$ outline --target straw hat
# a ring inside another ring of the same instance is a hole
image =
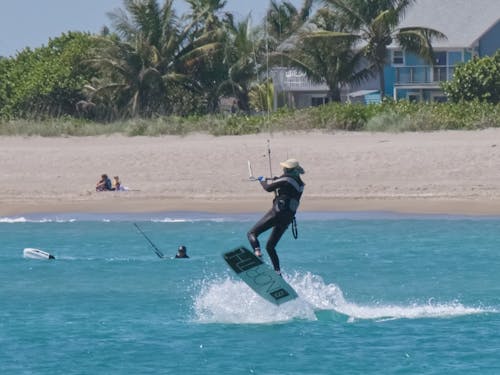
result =
[[[295,169],[300,174],[304,174],[305,172],[303,168],[302,168],[297,160],[293,158],[292,158],[280,163],[280,166],[287,169],[291,170]]]

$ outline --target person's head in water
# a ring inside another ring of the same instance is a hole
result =
[[[280,163],[280,165],[283,169],[284,173],[287,174],[291,175],[298,176],[305,173],[304,169],[299,164],[298,160],[292,158]]]
[[[176,258],[189,258],[189,256],[187,254],[187,250],[185,246],[184,245],[180,245],[182,246],[179,246],[177,253],[175,257]]]

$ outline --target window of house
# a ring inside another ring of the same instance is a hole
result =
[[[318,106],[323,105],[328,103],[328,98],[326,97],[312,97],[311,100],[311,105],[314,106]]]
[[[410,102],[420,102],[421,100],[421,95],[420,93],[410,92],[408,93],[407,94],[407,100]]]
[[[395,65],[403,65],[404,63],[404,55],[402,50],[396,50],[392,51],[392,64]]]
[[[435,65],[440,66],[446,66],[447,64],[447,53],[443,51],[439,51],[441,52],[434,52],[435,61]]]

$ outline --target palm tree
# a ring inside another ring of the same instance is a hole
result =
[[[213,113],[217,111],[219,107],[219,87],[221,83],[227,80],[227,67],[224,62],[224,46],[227,40],[227,34],[225,31],[225,25],[230,14],[222,11],[228,2],[225,0],[186,0],[191,9],[186,18],[195,21],[195,25],[191,38],[193,40],[202,41],[213,46],[212,52],[202,55],[196,64],[191,66],[191,69],[187,72],[196,83],[200,94],[203,98],[208,112]]]
[[[226,23],[226,27],[228,34],[228,40],[226,44],[224,62],[228,68],[228,79],[222,83],[219,88],[221,92],[237,97],[239,109],[247,112],[250,110],[249,101],[249,93],[252,84],[256,81],[259,70],[263,67],[260,63],[264,54],[264,40],[260,37],[258,29],[252,28],[250,15],[247,18],[235,24],[232,18],[229,18]]]
[[[163,96],[165,88],[162,84],[161,75],[155,67],[144,63],[145,57],[129,44],[116,39],[100,40],[101,45],[92,61],[93,65],[97,67],[101,73],[99,79],[94,79],[86,87],[90,100],[100,106],[107,106],[112,113],[125,117],[140,115],[149,115],[153,112],[159,111],[159,106],[152,103],[150,98],[158,103]]]
[[[331,7],[345,23],[350,26],[350,32],[362,45],[361,50],[371,64],[371,69],[377,73],[380,78],[380,90],[382,98],[385,93],[385,83],[383,70],[388,58],[388,47],[395,39],[404,51],[413,52],[431,62],[433,54],[431,39],[441,39],[446,38],[444,34],[434,29],[419,27],[398,28],[398,26],[410,6],[414,4],[417,0],[323,0],[323,2]]]
[[[367,78],[370,73],[368,69],[361,67],[363,55],[361,51],[357,51],[352,47],[356,38],[350,34],[342,32],[343,26],[342,21],[333,13],[327,9],[321,9],[306,27],[305,27],[296,35],[295,42],[287,48],[282,48],[272,56],[286,59],[287,65],[294,67],[305,73],[310,81],[317,83],[325,83],[329,89],[328,97],[331,101],[340,102],[340,90],[343,85],[354,83],[358,83]]]
[[[198,84],[189,78],[189,70],[198,63],[203,56],[214,48],[214,44],[209,42],[200,35],[193,35],[194,26],[200,21],[195,18],[183,26],[173,10],[173,0],[165,0],[161,7],[156,0],[124,0],[125,9],[108,14],[118,35],[100,37],[102,47],[97,50],[93,62],[104,74],[105,79],[99,81],[99,87],[89,86],[93,98],[103,97],[108,98],[113,94],[123,116],[150,116],[156,114],[166,114],[172,111],[172,102],[177,100],[172,93],[178,85],[185,85],[193,89]]]
[[[347,40],[316,40],[305,37],[302,41],[299,48],[300,54],[296,66],[301,68],[306,74],[311,81],[319,83],[324,81],[329,89],[328,97],[330,101],[341,102],[341,97],[340,88],[348,84],[358,83],[367,77],[369,73],[366,69],[361,69],[362,54],[353,50],[351,41]]]

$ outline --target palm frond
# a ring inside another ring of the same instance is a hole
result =
[[[396,12],[392,9],[388,9],[381,12],[373,18],[371,22],[370,27],[373,31],[375,35],[383,33],[390,30],[390,29],[398,24],[398,16]]]
[[[107,13],[108,18],[110,19],[112,26],[117,32],[121,37],[127,40],[130,40],[134,38],[137,30],[136,29],[129,18],[127,13],[121,9],[115,10],[117,11]]]
[[[305,33],[301,35],[301,39],[305,40],[306,39],[331,39],[350,40],[354,40],[359,39],[359,36],[354,34],[344,32],[328,31],[324,30],[320,30],[310,33]]]
[[[432,40],[436,39],[439,40],[446,39],[446,36],[442,33],[434,29],[419,27],[414,27],[412,28],[401,28],[396,36],[398,42],[405,50],[416,53],[418,55],[424,58],[424,60],[432,64],[434,63],[434,56],[432,44]]]
[[[336,10],[349,19],[351,24],[355,29],[360,27],[362,25],[370,24],[370,20],[365,17],[350,1],[346,0],[323,0],[323,2],[332,6]]]
[[[392,0],[392,7],[395,11],[397,15],[398,13],[399,18],[403,18],[408,8],[416,3],[416,0]]]

